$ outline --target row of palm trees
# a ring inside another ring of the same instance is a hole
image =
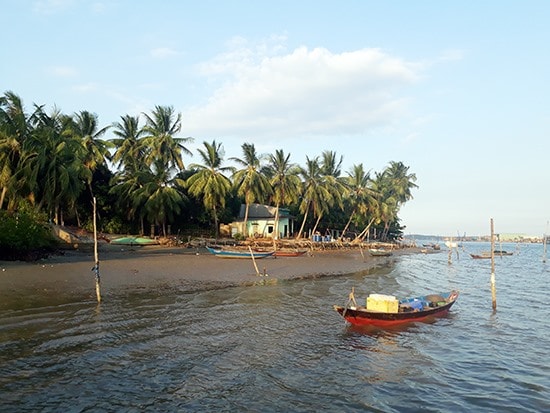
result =
[[[296,237],[303,235],[308,222],[313,233],[322,224],[338,226],[345,232],[354,227],[358,239],[364,238],[373,224],[382,225],[385,235],[397,221],[400,207],[412,197],[411,190],[416,187],[416,178],[403,163],[391,161],[384,171],[373,175],[360,164],[352,166],[345,176],[342,172],[343,158],[332,151],[325,151],[318,157],[307,157],[303,166],[291,162],[289,154],[280,149],[271,154],[259,155],[253,143],[243,143],[241,157],[229,158],[236,166],[226,164],[223,145],[217,141],[205,142],[197,151],[201,162],[185,166],[182,155],[193,155],[187,146],[193,139],[178,137],[182,127],[181,115],[168,106],[156,106],[151,112],[136,116],[123,115],[118,122],[100,129],[97,116],[87,111],[67,115],[55,108],[48,112],[44,107],[35,104],[31,113],[27,113],[19,96],[8,90],[0,99],[0,208],[15,212],[23,203],[44,212],[51,221],[61,224],[67,219],[74,219],[79,227],[83,218],[89,218],[87,203],[100,191],[104,196],[103,211],[124,211],[123,218],[129,222],[139,222],[140,232],[144,234],[146,224],[156,225],[166,236],[167,227],[189,211],[190,202],[202,202],[203,212],[210,214],[217,237],[220,217],[228,200],[234,198],[246,205],[244,221],[245,229],[250,204],[265,203],[276,207],[276,224],[280,207],[290,208],[303,220]],[[114,135],[111,139],[104,139],[108,130]]]

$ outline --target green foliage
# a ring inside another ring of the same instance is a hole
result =
[[[235,233],[233,237],[236,241],[244,241],[246,238],[243,234],[239,233]]]
[[[0,211],[0,259],[8,260],[27,259],[35,258],[40,255],[52,250],[56,246],[56,241],[46,223],[40,219],[39,215],[24,211],[13,214],[6,211]]]
[[[225,166],[223,145],[215,140],[196,150],[203,162],[184,168],[182,154],[192,155],[186,146],[193,138],[177,138],[182,128],[182,117],[169,106],[157,106],[148,114],[121,117],[121,122],[100,129],[98,116],[85,110],[67,116],[57,109],[46,111],[44,105],[34,105],[34,112],[26,113],[21,99],[12,92],[6,92],[0,99],[0,210],[18,211],[18,215],[2,215],[0,239],[1,255],[10,255],[17,251],[30,251],[47,242],[47,236],[37,235],[46,219],[19,205],[27,203],[46,213],[49,220],[57,224],[83,227],[92,232],[92,199],[97,201],[98,232],[119,233],[142,233],[153,224],[166,235],[168,226],[172,233],[218,232],[219,224],[232,222],[238,216],[241,204],[265,203],[276,208],[287,207],[296,222],[302,221],[300,235],[323,228],[341,230],[367,237],[375,225],[380,239],[392,239],[402,234],[398,214],[402,205],[412,199],[412,192],[416,187],[416,177],[404,163],[392,161],[382,172],[368,172],[361,164],[353,166],[347,177],[341,177],[343,158],[333,151],[323,151],[320,157],[306,157],[306,164],[301,166],[290,161],[290,155],[278,150],[268,155],[258,154],[253,143],[242,144],[242,158],[231,158],[241,169]],[[102,139],[108,130],[112,130],[114,139]],[[110,165],[117,167],[113,173]]]

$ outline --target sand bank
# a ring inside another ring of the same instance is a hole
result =
[[[248,259],[225,259],[214,256],[204,249],[176,247],[152,246],[130,248],[106,244],[99,247],[101,285],[102,291],[123,288],[157,288],[161,286],[191,291],[200,288],[256,283],[260,280],[285,280],[347,274],[363,272],[367,273],[374,268],[391,264],[399,255],[418,252],[414,247],[395,251],[394,255],[389,257],[370,257],[366,251],[362,255],[360,250],[338,250],[314,252],[300,257],[289,257],[267,258],[255,260],[260,274],[258,275],[252,261]],[[94,278],[94,257],[93,252],[66,251],[64,255],[57,255],[31,263],[0,261],[0,303],[7,296],[22,295],[26,291],[54,293],[60,291],[78,293],[82,291],[93,292]]]

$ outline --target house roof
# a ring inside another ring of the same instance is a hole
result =
[[[250,204],[249,209],[248,215],[248,219],[259,219],[274,218],[276,214],[276,207],[266,205],[258,204]],[[279,208],[279,217],[282,218],[286,217],[290,217],[289,209],[284,208]],[[246,208],[246,204],[241,204],[239,215],[239,219],[244,219]]]

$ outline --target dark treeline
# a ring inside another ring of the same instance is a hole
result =
[[[97,115],[84,110],[70,115],[36,104],[27,112],[20,97],[9,90],[0,99],[0,212],[5,219],[24,213],[61,225],[71,225],[91,229],[93,197],[97,200],[99,230],[108,233],[135,233],[166,236],[170,233],[184,235],[196,234],[218,236],[219,224],[235,220],[242,204],[260,203],[288,208],[295,217],[300,228],[294,236],[328,228],[343,231],[350,237],[363,240],[374,228],[381,239],[393,238],[401,234],[398,213],[402,205],[412,198],[411,190],[416,187],[416,178],[403,163],[391,161],[383,171],[370,173],[362,164],[353,165],[349,171],[341,171],[343,157],[328,149],[300,164],[291,161],[291,154],[280,149],[271,154],[258,154],[253,143],[243,143],[241,157],[226,159],[221,141],[203,142],[196,154],[187,149],[193,138],[181,138],[182,116],[169,106],[157,106],[149,113],[121,116],[118,122],[101,127]],[[183,154],[197,156],[200,161],[186,166],[183,162]]]

